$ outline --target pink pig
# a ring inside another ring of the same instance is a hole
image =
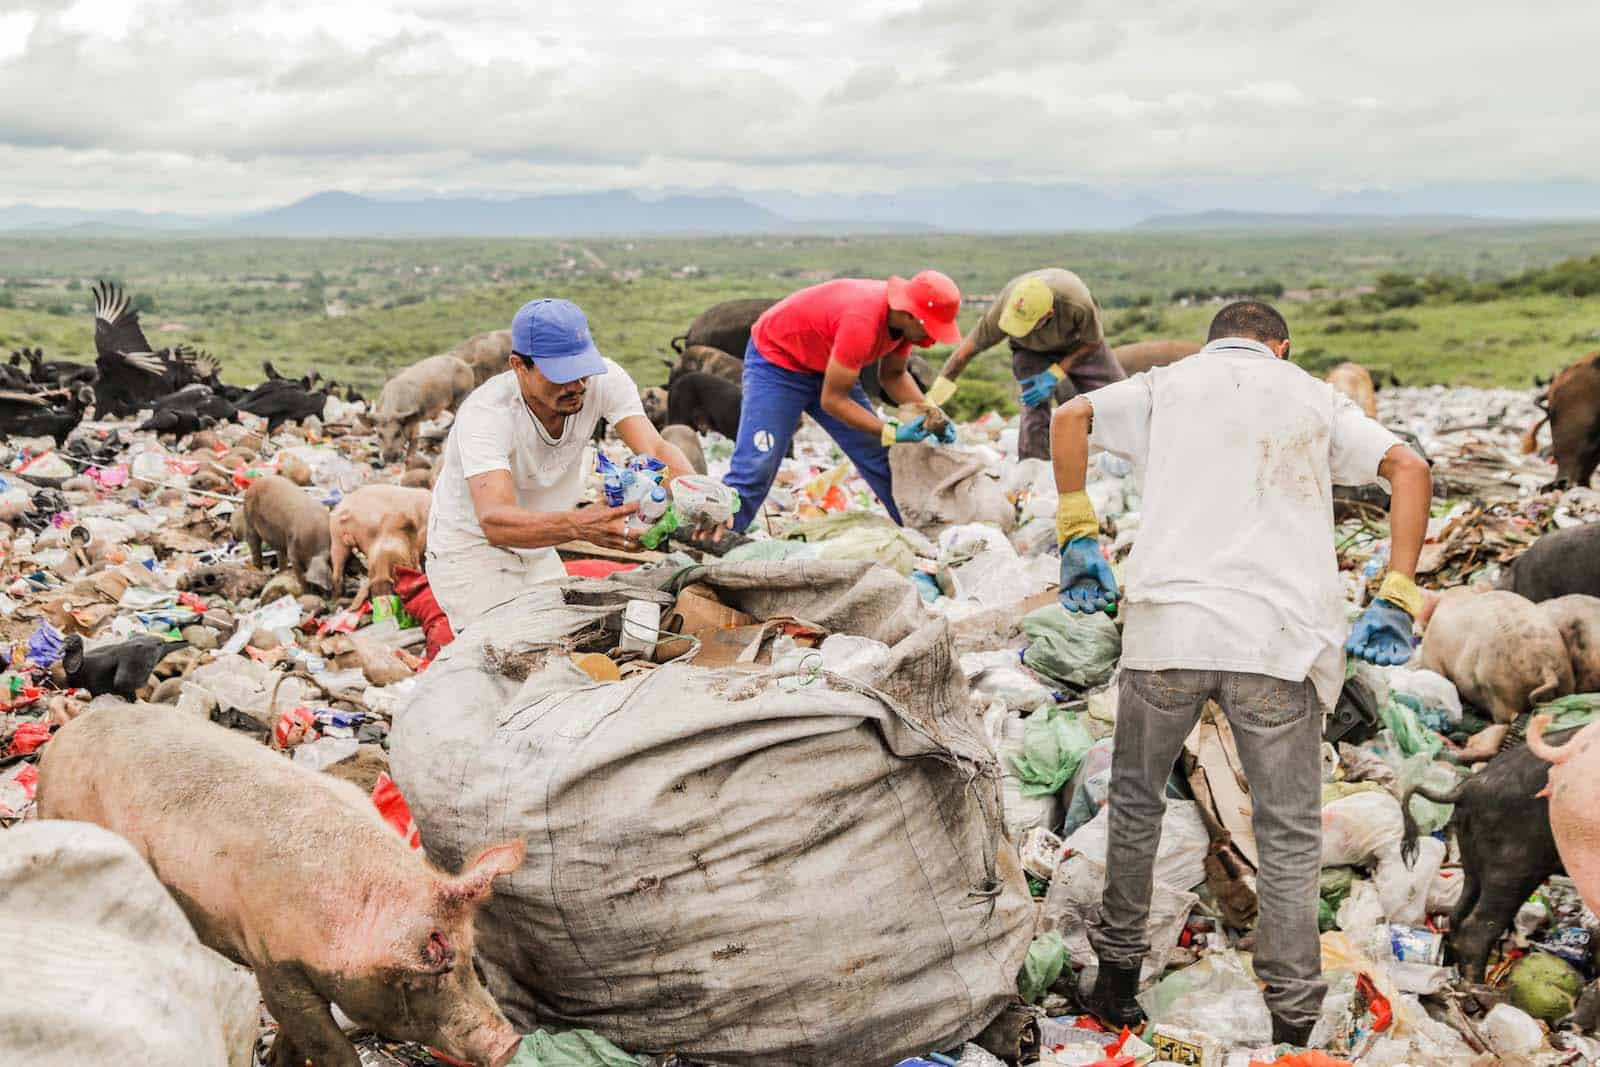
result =
[[[473,966],[473,918],[496,877],[518,869],[526,848],[519,839],[486,848],[455,877],[434,868],[385,823],[360,788],[295,765],[244,735],[164,709],[128,708],[91,712],[61,727],[41,760],[38,798],[42,817],[90,821],[125,836],[145,858],[188,916],[203,944],[255,971],[263,999],[281,1027],[270,1061],[277,1067],[361,1067],[357,1051],[335,1023],[328,1005],[336,1004],[358,1023],[395,1039],[419,1041],[480,1067],[504,1067],[520,1038],[478,979]]]
[[[1564,745],[1552,746],[1544,742],[1543,735],[1552,720],[1547,713],[1532,718],[1527,731],[1527,746],[1533,754],[1552,763],[1547,784],[1538,796],[1549,797],[1549,817],[1558,852],[1567,873],[1573,880],[1582,898],[1592,911],[1600,908],[1600,808],[1596,804],[1596,790],[1600,783],[1600,720],[1592,722],[1570,738]]]

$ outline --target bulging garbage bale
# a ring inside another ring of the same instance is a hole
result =
[[[490,613],[440,654],[395,722],[390,757],[431,859],[454,864],[485,834],[522,837],[529,855],[480,913],[477,948],[489,987],[515,1024],[585,1026],[633,1051],[676,1051],[722,1064],[890,1065],[915,1052],[958,1045],[983,1029],[1012,1000],[1035,921],[1019,863],[1001,828],[996,760],[966,709],[967,692],[943,621],[908,630],[895,589],[917,596],[904,579],[866,563],[805,561],[714,565],[696,575],[745,611],[757,606],[812,621],[852,619],[851,632],[891,646],[884,676],[875,688],[825,671],[763,672],[673,664],[618,682],[596,683],[566,653],[614,622],[629,594],[585,581],[540,587]],[[867,603],[860,590],[891,581]]]

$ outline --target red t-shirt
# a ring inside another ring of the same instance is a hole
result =
[[[887,325],[887,281],[865,279],[837,279],[795,292],[766,311],[756,322],[751,337],[763,357],[780,367],[799,372],[824,373],[830,359],[857,370],[886,356],[910,352],[910,342],[890,336]]]

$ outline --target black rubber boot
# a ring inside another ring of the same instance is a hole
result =
[[[1297,1026],[1286,1023],[1277,1016],[1272,1015],[1272,1040],[1274,1044],[1287,1043],[1300,1048],[1307,1048],[1315,1023],[1309,1023]]]
[[[1145,1015],[1135,999],[1138,989],[1141,963],[1117,965],[1101,961],[1094,987],[1085,1000],[1084,1008],[1102,1022],[1117,1028],[1137,1026],[1145,1020]]]

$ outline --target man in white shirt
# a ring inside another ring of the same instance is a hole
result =
[[[508,370],[481,385],[461,405],[448,438],[430,512],[426,570],[434,596],[458,634],[486,610],[513,598],[533,584],[563,577],[565,572],[553,546],[575,539],[622,550],[638,550],[638,532],[627,525],[638,504],[614,508],[599,504],[578,508],[583,492],[585,447],[603,418],[635,454],[653,456],[666,464],[668,478],[694,473],[685,455],[663,439],[644,414],[636,385],[627,373],[595,348],[584,312],[568,300],[538,299],[525,304],[514,317]]]
[[[1090,932],[1101,965],[1089,1010],[1119,1025],[1143,1018],[1133,998],[1148,945],[1146,930],[1166,780],[1206,702],[1215,699],[1227,715],[1250,786],[1260,865],[1255,971],[1264,984],[1275,1040],[1305,1045],[1323,1000],[1317,918],[1320,853],[1320,745],[1323,715],[1340,693],[1345,650],[1382,665],[1406,662],[1411,652],[1412,623],[1422,604],[1413,576],[1426,529],[1432,482],[1425,462],[1331,387],[1288,362],[1290,343],[1284,319],[1268,305],[1245,300],[1220,310],[1202,353],[1075,398],[1052,417],[1052,456],[1060,499],[1061,601],[1071,611],[1096,611],[1122,600],[1126,609],[1109,806],[1107,877],[1100,920]],[[1332,487],[1389,482],[1392,544],[1389,573],[1349,637],[1333,536]],[[1141,529],[1125,569],[1125,597],[1099,549],[1097,520],[1083,490],[1090,445],[1132,461],[1143,497]]]

